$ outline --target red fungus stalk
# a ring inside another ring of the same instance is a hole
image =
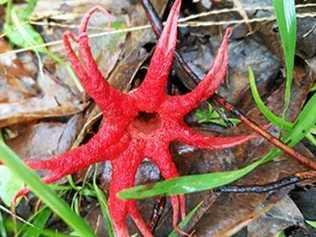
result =
[[[97,7],[88,12],[83,19],[80,30],[80,34],[77,38],[70,32],[64,33],[64,45],[69,59],[77,75],[88,93],[103,112],[104,122],[97,134],[86,144],[60,155],[55,156],[47,160],[31,160],[27,163],[32,169],[47,170],[50,174],[43,179],[47,183],[52,183],[67,175],[80,171],[97,162],[112,160],[112,177],[109,194],[109,206],[116,232],[119,237],[129,236],[126,221],[127,215],[131,217],[144,236],[152,236],[149,228],[141,216],[134,201],[123,201],[115,195],[123,189],[128,188],[134,185],[137,168],[146,157],[158,166],[162,175],[166,179],[171,179],[179,175],[169,150],[169,144],[173,141],[178,141],[195,147],[210,149],[223,149],[238,145],[250,139],[253,135],[245,135],[229,137],[211,136],[204,135],[187,126],[183,121],[183,117],[214,93],[224,80],[227,69],[228,53],[228,39],[231,33],[231,29],[227,30],[211,70],[194,90],[184,95],[170,96],[166,94],[167,81],[172,66],[177,39],[177,23],[181,4],[181,0],[176,0],[170,12],[169,16],[150,63],[148,71],[143,83],[137,88],[125,94],[111,87],[100,72],[91,52],[87,32],[88,21],[93,13],[97,10],[105,11],[101,8]],[[180,217],[183,218],[185,214],[185,200],[183,195],[171,197],[173,212],[173,225],[177,224]],[[80,59],[74,52],[71,45],[71,40],[79,43]]]

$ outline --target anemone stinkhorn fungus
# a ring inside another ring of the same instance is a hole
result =
[[[134,186],[136,170],[145,157],[150,160],[158,166],[162,175],[167,180],[178,176],[178,172],[169,150],[169,144],[173,141],[178,141],[189,145],[207,149],[222,149],[235,146],[245,142],[254,136],[246,135],[227,137],[204,135],[187,126],[182,118],[214,93],[224,80],[227,69],[228,55],[228,40],[232,29],[227,29],[212,67],[205,77],[193,91],[183,95],[171,96],[166,93],[167,82],[173,61],[177,39],[177,22],[180,10],[181,0],[176,0],[170,12],[169,16],[151,60],[146,77],[139,87],[127,93],[123,93],[109,85],[98,68],[91,51],[87,32],[87,28],[90,17],[97,10],[105,11],[101,8],[96,7],[89,11],[83,18],[80,29],[80,33],[78,37],[69,32],[65,32],[63,40],[66,52],[74,70],[87,92],[102,111],[104,119],[102,127],[87,143],[60,155],[54,156],[47,160],[31,160],[27,162],[30,167],[37,170],[46,170],[49,174],[42,180],[47,183],[52,183],[67,175],[72,174],[86,168],[92,164],[111,159],[112,167],[112,178],[109,193],[109,205],[110,213],[114,223],[116,232],[119,237],[128,236],[126,221],[127,215],[131,217],[144,236],[152,236],[151,232],[139,212],[135,201],[125,201],[118,198],[116,194],[123,189]],[[185,216],[185,200],[183,195],[170,197],[173,210],[173,224],[176,225],[180,218]],[[70,42],[75,40],[79,45],[80,59],[75,53]]]

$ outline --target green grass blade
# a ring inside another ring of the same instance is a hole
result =
[[[98,187],[98,186],[94,186],[98,201],[100,204],[101,210],[103,217],[104,223],[106,227],[108,236],[111,237],[115,237],[113,226],[113,224],[112,224],[106,198],[104,194]]]
[[[30,236],[35,237],[39,237],[44,230],[44,228],[47,222],[52,214],[51,210],[47,208],[44,208],[38,212],[32,219],[32,224],[38,228],[30,228],[29,226],[23,225],[27,227],[26,228],[23,232],[22,237],[28,237]]]
[[[0,236],[3,237],[7,237],[7,234],[6,229],[4,224],[4,220],[1,212],[0,210]]]
[[[281,231],[280,231],[274,236],[277,237],[286,237],[286,236],[283,230]]]
[[[28,228],[39,231],[41,235],[41,237],[43,236],[48,237],[79,237],[77,236],[69,235],[56,232],[56,231],[48,229],[41,229],[36,226],[29,226]],[[5,225],[8,230],[8,234],[11,230],[11,232],[14,232],[15,225],[12,220],[9,220],[5,222]],[[19,229],[23,228],[25,224],[18,223],[17,226]],[[34,237],[32,236],[27,236],[30,237]]]
[[[304,113],[302,112],[299,116],[296,122],[297,123],[292,123],[276,115],[266,106],[261,98],[257,89],[255,81],[255,77],[252,69],[248,68],[249,77],[249,81],[251,92],[257,106],[260,111],[271,123],[287,132],[291,131],[291,130],[295,124],[299,124],[298,120],[301,120],[303,116],[307,116],[307,114],[311,114],[311,116],[316,113],[316,106],[314,102],[313,96],[311,100],[313,102],[309,103],[308,102],[308,107],[305,106],[304,110],[303,108]],[[315,137],[311,133],[312,130],[316,125],[299,123],[302,124],[299,126],[308,127],[304,131],[306,139],[308,139],[309,140],[311,144],[316,145],[316,141]],[[303,131],[302,127],[299,131]]]
[[[313,221],[305,220],[306,223],[312,227],[316,229],[316,221]]]
[[[136,186],[132,188],[123,190],[119,193],[119,197],[125,199],[142,199],[160,195],[175,195],[185,193],[190,193],[212,189],[221,186],[226,185],[234,181],[235,181],[249,173],[262,164],[265,163],[265,159],[261,159],[241,169],[233,171],[221,172],[217,172],[208,174],[196,175],[184,176],[165,181],[157,182],[153,184]]]
[[[37,4],[38,0],[27,0],[27,5],[20,13],[20,17],[25,20],[28,20],[31,16],[31,15],[33,12]]]
[[[7,3],[6,13],[6,20],[3,27],[4,31],[10,42],[22,48],[33,48],[34,52],[38,52],[45,53],[54,60],[57,64],[64,64],[63,60],[53,53],[49,51],[46,47],[42,47],[38,48],[37,45],[44,45],[44,40],[41,35],[37,32],[29,22],[29,19],[38,1],[36,0],[28,0],[26,8],[18,9],[12,6],[11,0]]]
[[[23,182],[14,175],[8,167],[1,165],[0,166],[0,172],[1,176],[0,183],[0,200],[2,200],[5,205],[10,206],[11,206],[13,198],[14,198],[18,191],[22,189],[24,186],[24,182]]]
[[[294,61],[295,52],[296,44],[296,38],[297,24],[296,17],[295,0],[273,0],[273,4],[276,16],[280,34],[282,46],[284,54],[286,69],[286,75],[285,98],[285,112],[289,106],[291,95],[291,88],[293,79]]]
[[[114,230],[110,215],[106,197],[102,191],[98,186],[96,182],[96,172],[95,170],[93,181],[93,185],[98,201],[100,205],[101,210],[103,217],[104,223],[107,230],[107,233],[109,237],[115,237]]]
[[[306,140],[307,138],[308,140],[312,145],[316,146],[316,139],[314,135],[310,133],[309,132],[306,136]]]
[[[204,203],[202,202],[200,203],[192,210],[188,213],[184,219],[180,222],[178,226],[179,226],[179,228],[183,230],[189,223],[195,214],[202,205]],[[174,230],[167,236],[170,237],[177,237],[179,236],[176,230]]]
[[[307,135],[312,128],[316,126],[316,115],[315,117],[316,111],[316,93],[308,100],[307,104],[304,107],[302,111],[299,115],[295,122],[294,128],[292,129],[291,134],[295,137],[299,138],[300,140]],[[290,144],[294,144],[292,140],[290,139],[288,139],[284,140]]]
[[[39,229],[35,227],[31,227],[29,228],[34,229],[34,231],[38,230],[40,234],[41,237],[43,236],[44,237],[78,237],[76,236],[68,235],[56,232],[56,231],[45,229]],[[32,235],[28,235],[30,236],[26,236],[28,237],[32,236],[33,237]]]
[[[37,45],[41,45],[45,43],[41,35],[26,21],[19,15],[19,11],[14,7],[12,7],[11,11],[6,13],[10,15],[10,21],[8,22],[6,21],[4,25],[4,31],[9,39],[11,43],[23,48],[33,47]],[[47,48],[42,48],[38,49],[35,49],[34,51],[46,53],[47,52]]]
[[[0,147],[0,160],[19,178],[24,181],[33,192],[49,207],[59,216],[72,228],[78,232],[81,236],[90,237],[95,236],[91,229],[84,220],[75,214],[68,206],[66,202],[58,197],[48,186],[43,184],[38,176],[33,172],[29,170],[19,158],[4,142],[1,136]]]
[[[253,71],[250,66],[248,69],[248,75],[251,92],[255,102],[258,108],[263,115],[272,123],[276,126],[287,131],[291,130],[293,126],[293,124],[274,114],[265,104],[261,98],[257,89],[255,80],[255,76]]]

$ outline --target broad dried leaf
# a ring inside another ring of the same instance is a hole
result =
[[[15,124],[39,119],[43,118],[54,117],[66,116],[77,113],[81,111],[85,108],[86,104],[80,103],[79,98],[72,94],[72,92],[65,85],[61,84],[58,80],[54,80],[48,73],[45,73],[45,77],[39,78],[39,82],[38,84],[44,95],[39,95],[28,98],[21,99],[17,101],[9,103],[0,103],[0,127],[4,127]]]
[[[0,104],[0,127],[6,127],[14,124],[27,122],[44,118],[66,116],[71,115],[79,112],[83,110],[85,106],[81,105],[75,105],[70,102],[59,104],[54,97],[49,97],[45,96],[41,98],[33,98],[24,100],[20,102],[11,103],[5,104]]]
[[[10,147],[15,150],[18,155],[23,158],[40,157],[44,157],[53,154],[61,153],[67,150],[71,147],[79,132],[83,124],[82,115],[74,115],[67,123],[55,122],[43,122],[36,124],[21,127],[17,127],[17,136],[13,139],[8,140],[7,142]]]

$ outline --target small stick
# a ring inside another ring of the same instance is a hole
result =
[[[312,179],[316,178],[316,172],[314,171],[309,171],[307,172],[296,173],[298,174],[294,175],[298,177],[302,180]]]
[[[247,186],[239,185],[230,185],[221,187],[214,189],[214,192],[233,193],[264,193],[273,191],[281,189],[292,185],[300,182],[301,181],[299,177],[295,176],[290,176],[281,179],[277,181],[265,184],[259,185],[251,185]]]
[[[154,232],[160,220],[166,204],[166,197],[160,197],[157,202],[156,202],[154,206],[152,215],[150,225],[152,233],[153,232]]]
[[[287,154],[306,166],[316,170],[316,163],[304,156],[285,144],[276,137],[271,134],[263,129],[254,122],[248,118],[241,112],[219,95],[216,94],[211,98],[224,107],[227,111],[231,112],[237,116],[244,124],[254,131],[259,134],[263,137],[269,142],[277,147],[283,151]],[[150,0],[143,0],[141,1],[147,16],[152,26],[153,30],[157,37],[159,37],[162,31],[163,26],[158,14],[153,7]],[[181,71],[185,73],[192,82],[197,85],[201,79],[194,71],[185,61],[181,55],[177,51],[175,56],[176,64]],[[189,88],[191,86],[185,85]]]
[[[296,184],[305,180],[314,179],[316,178],[316,172],[314,171],[309,171],[311,172],[306,172],[296,173],[295,175],[282,178],[282,179],[269,183],[261,185],[244,185],[246,186],[240,185],[230,185],[221,187],[214,189],[214,192],[233,193],[264,193],[273,191],[277,190]]]

